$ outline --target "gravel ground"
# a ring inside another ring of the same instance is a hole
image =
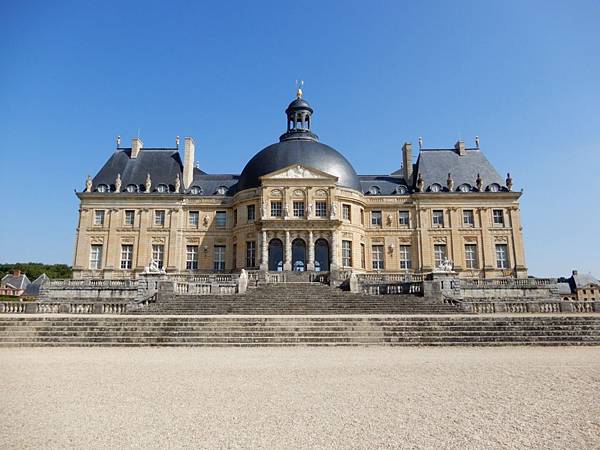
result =
[[[364,448],[600,448],[600,348],[331,348],[119,349],[5,349],[0,351],[0,408],[4,417],[0,424],[0,447],[5,448]]]

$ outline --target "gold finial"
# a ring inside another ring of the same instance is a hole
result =
[[[297,87],[298,85],[297,94],[297,98],[301,98],[303,94],[302,89],[302,85],[303,87],[304,81],[302,80],[300,80],[300,83],[297,79],[296,82]]]

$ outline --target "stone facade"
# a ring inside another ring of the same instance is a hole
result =
[[[519,205],[520,193],[512,191],[512,180],[502,189],[486,188],[474,167],[468,192],[455,186],[451,174],[442,189],[428,179],[424,158],[413,165],[411,144],[403,146],[404,168],[384,178],[388,184],[397,183],[394,192],[379,190],[377,176],[357,176],[364,189],[342,185],[338,175],[301,159],[260,176],[258,186],[236,190],[237,176],[232,176],[213,192],[207,187],[220,183],[217,176],[206,175],[193,168],[195,147],[192,140],[187,137],[183,164],[177,148],[170,149],[169,164],[175,161],[174,169],[158,168],[153,173],[140,170],[136,184],[128,184],[127,176],[118,173],[116,185],[102,181],[103,171],[79,193],[80,204],[73,277],[125,278],[136,277],[154,258],[168,273],[226,271],[238,271],[242,269],[285,270],[352,270],[358,272],[393,272],[428,273],[435,269],[443,257],[452,260],[458,276],[473,278],[527,277]],[[140,142],[134,142],[131,149],[118,149],[116,157],[124,159],[123,172],[127,173],[129,164],[144,164],[144,158],[156,157],[166,149],[144,149]],[[460,141],[454,149],[431,152],[431,157],[445,154],[466,160],[479,149],[466,150]],[[288,132],[297,140],[303,129],[295,130],[296,122],[288,122]],[[317,137],[307,130],[306,142]],[[311,123],[303,115],[302,126]]]

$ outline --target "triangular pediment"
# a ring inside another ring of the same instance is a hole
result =
[[[293,164],[260,177],[262,179],[325,179],[337,181],[337,177],[317,169],[299,164]]]

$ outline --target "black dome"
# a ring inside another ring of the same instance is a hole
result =
[[[288,139],[269,146],[257,153],[247,164],[241,173],[238,185],[238,191],[260,186],[259,177],[294,164],[298,164],[320,170],[334,176],[338,177],[338,185],[354,189],[360,191],[361,189],[358,177],[353,167],[344,156],[334,149],[326,145],[310,139]]]

